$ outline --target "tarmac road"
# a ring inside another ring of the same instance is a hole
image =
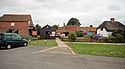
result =
[[[46,52],[33,53],[35,52],[43,50],[50,48],[51,47],[39,46],[30,46],[26,47],[20,47],[7,50],[0,50],[0,69],[125,69],[125,58],[115,58],[99,56],[90,56],[82,55],[74,54],[76,55],[70,54],[53,53],[49,53],[45,51]]]

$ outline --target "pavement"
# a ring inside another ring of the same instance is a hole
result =
[[[6,50],[7,49],[0,49],[0,69],[125,69],[125,58],[115,58],[111,57],[97,56],[84,55],[72,54],[71,51],[64,43],[64,47],[60,46],[61,44],[62,46],[63,44],[60,40],[57,39],[57,43],[58,43],[60,42],[60,45],[59,44],[58,45],[58,47],[42,46],[35,46],[19,47],[15,48]]]
[[[38,51],[34,53],[32,54],[34,54],[42,52],[50,53],[61,54],[75,54],[72,49],[63,42],[58,38],[56,38],[56,41],[58,45],[57,47],[48,48],[48,49]]]

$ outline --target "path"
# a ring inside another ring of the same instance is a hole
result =
[[[69,47],[63,42],[58,38],[56,38],[56,41],[58,45],[57,47],[50,48],[43,51],[42,52],[50,53],[63,54],[75,54],[71,49],[70,47]]]
[[[28,46],[26,47],[20,47],[6,50],[2,49],[0,51],[0,69],[125,69],[125,58],[114,58],[110,57],[96,56],[79,55],[77,54],[73,55],[67,54],[69,55],[65,54],[58,54],[42,52],[41,53],[33,54],[32,53],[36,52],[36,51],[49,49],[51,47],[43,46]],[[64,47],[60,47],[58,48],[62,48]]]

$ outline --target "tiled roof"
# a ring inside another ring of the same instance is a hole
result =
[[[83,30],[95,32],[97,27],[80,27],[80,30]]]
[[[79,26],[65,26],[65,30],[69,32],[79,31],[77,30],[79,30]]]
[[[64,27],[59,27],[57,31],[58,32],[74,32],[80,30],[84,30],[94,32],[96,32],[96,27],[85,27],[73,26],[64,26],[66,27],[62,26]]]
[[[26,21],[31,20],[31,15],[28,15],[24,14],[26,15],[16,14],[4,14],[0,19],[0,21]]]

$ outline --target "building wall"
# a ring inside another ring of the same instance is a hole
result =
[[[97,30],[97,34],[102,34],[104,36],[102,37],[107,37],[113,33],[111,32],[107,32],[105,28],[102,29],[104,30],[98,29]]]
[[[0,22],[0,32],[5,32],[9,29],[13,29],[17,30],[18,29],[19,30],[19,34],[23,36],[28,36],[29,35],[28,26],[28,22]],[[14,25],[16,26],[11,26],[12,23],[16,24]]]

